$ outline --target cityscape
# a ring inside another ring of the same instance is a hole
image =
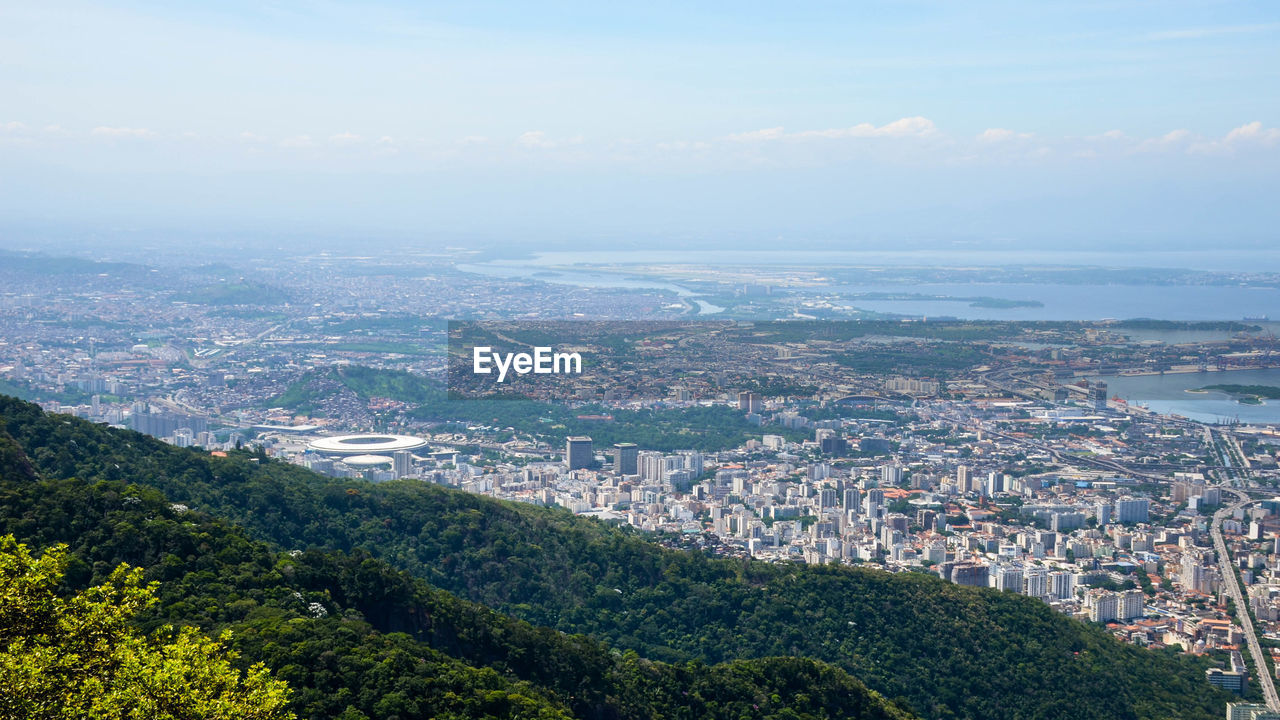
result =
[[[0,8],[0,720],[1280,720],[1280,91],[1280,4],[1259,0],[1116,0],[1107,3],[907,2],[674,2],[314,0],[213,3],[49,0]]]
[[[1088,321],[969,321],[876,314],[860,320],[716,320],[668,291],[627,291],[475,276],[444,262],[398,276],[367,260],[359,272],[378,281],[348,285],[349,264],[307,263],[306,269],[227,280],[220,269],[182,268],[157,274],[147,267],[16,254],[6,270],[0,364],[6,388],[39,401],[42,407],[216,454],[250,450],[335,478],[431,483],[504,500],[565,509],[576,515],[644,530],[665,545],[772,563],[847,564],[932,574],[952,583],[1028,595],[1079,621],[1096,624],[1126,644],[1222,659],[1205,672],[1205,682],[1240,695],[1274,692],[1271,671],[1280,652],[1280,422],[1246,423],[1229,415],[1202,422],[1116,395],[1111,387],[1133,378],[1193,377],[1205,383],[1185,395],[1216,395],[1245,408],[1267,408],[1277,388],[1231,383],[1234,376],[1280,372],[1273,323],[1257,318],[1226,322]],[[523,401],[448,395],[447,317],[536,317],[522,321],[468,321],[479,338],[551,338],[586,355],[588,372],[515,384]],[[785,304],[823,289],[773,290]],[[524,311],[497,301],[513,295],[529,299]],[[584,312],[617,320],[581,322]],[[479,301],[441,303],[462,294]]]

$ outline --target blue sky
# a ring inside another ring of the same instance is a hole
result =
[[[1209,242],[1244,246],[1273,243],[1280,212],[1273,187],[1280,186],[1280,6],[1267,2],[1166,2],[619,3],[122,3],[0,2],[0,222],[12,236],[136,229],[240,233],[367,233],[408,238],[472,237],[514,242],[805,242],[857,245],[966,242],[1150,246]]]

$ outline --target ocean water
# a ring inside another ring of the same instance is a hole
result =
[[[1262,405],[1250,405],[1238,403],[1231,396],[1221,392],[1191,393],[1186,391],[1216,384],[1261,385],[1280,386],[1280,368],[1142,376],[1100,376],[1101,380],[1107,382],[1109,395],[1120,397],[1131,403],[1141,403],[1156,412],[1179,415],[1203,422],[1217,422],[1237,420],[1248,423],[1263,424],[1280,423],[1280,400],[1268,400]]]
[[[1240,320],[1245,316],[1280,318],[1280,289],[1268,288],[1208,286],[1003,284],[993,283],[968,283],[964,284],[938,284],[842,286],[844,292],[905,292],[956,297],[989,297],[1002,299],[1039,301],[1043,306],[1004,308],[979,307],[960,301],[918,300],[850,300],[854,306],[879,312],[931,317],[952,316],[967,319],[1003,320],[1086,320],[1148,318],[1188,321],[1215,320]]]
[[[927,267],[959,267],[1048,264],[1123,267],[1186,267],[1204,269],[1258,271],[1280,266],[1280,252],[1222,253],[1002,253],[913,251],[901,252],[744,251],[726,252],[690,251],[587,251],[579,252],[550,252],[531,257],[458,265],[460,270],[500,277],[517,277],[588,287],[639,288],[665,290],[689,299],[700,293],[678,282],[599,267],[668,263],[707,267],[748,266],[775,269],[783,266],[820,270],[837,265],[909,265]],[[869,311],[919,317],[951,317],[976,320],[1088,320],[1146,318],[1187,321],[1240,320],[1246,317],[1280,318],[1280,289],[1269,287],[1224,286],[1101,285],[1001,283],[847,284],[813,289],[813,293],[835,291],[846,297],[879,292],[1038,301],[1041,307],[981,307],[965,301],[927,299],[915,300],[877,300],[849,297],[848,304]]]

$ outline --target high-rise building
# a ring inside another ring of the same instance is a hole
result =
[[[860,490],[856,488],[846,488],[843,493],[843,499],[842,508],[847,511],[851,510],[860,512],[861,498]],[[1280,548],[1280,536],[1277,539],[1277,548]]]
[[[194,443],[194,434],[191,429],[183,427],[175,430],[172,435],[172,444],[178,447],[191,447]]]
[[[950,571],[950,579],[954,584],[977,587],[988,587],[989,567],[984,564],[965,562],[955,564]]]
[[[1097,411],[1105,411],[1107,408],[1108,392],[1108,387],[1106,383],[1101,381],[1095,381],[1091,386],[1089,390],[1089,396],[1093,409]]]
[[[1128,620],[1141,617],[1145,614],[1145,595],[1143,591],[1139,589],[1132,589],[1121,593],[1120,592],[1118,613],[1121,620]]]
[[[413,471],[413,456],[411,452],[407,450],[400,450],[393,453],[393,470],[396,478],[402,478],[411,475]]]
[[[639,453],[638,446],[633,443],[618,443],[614,445],[614,470],[617,474],[626,476],[638,474],[638,459]]]
[[[961,493],[971,492],[972,488],[970,477],[970,468],[964,464],[957,467],[956,478],[957,490]]]
[[[1085,518],[1084,513],[1052,513],[1050,523],[1050,529],[1055,532],[1065,532],[1069,530],[1080,528],[1084,526]]]
[[[1090,619],[1094,622],[1109,622],[1118,619],[1119,603],[1117,594],[1103,590],[1091,590],[1086,597]]]
[[[1204,505],[1213,506],[1221,505],[1221,489],[1216,487],[1207,487],[1200,493],[1202,497]]]
[[[1207,567],[1205,563],[1206,559],[1202,554],[1189,549],[1182,558],[1180,578],[1184,591],[1191,591],[1212,594],[1216,589],[1216,579],[1211,568]]]
[[[1109,503],[1100,502],[1095,505],[1095,514],[1098,526],[1104,526],[1111,522],[1112,507]]]
[[[1021,566],[1015,565],[1001,565],[996,567],[990,578],[991,586],[999,590],[1008,590],[1020,593],[1023,591],[1023,570]]]
[[[845,456],[848,452],[848,443],[846,439],[838,435],[833,435],[822,438],[819,442],[820,451],[824,454],[839,457]]]
[[[1074,573],[1066,571],[1055,571],[1048,574],[1048,593],[1051,597],[1059,599],[1068,599],[1074,597],[1077,581]]]
[[[192,415],[162,412],[158,413],[150,412],[148,406],[144,403],[135,403],[133,413],[130,419],[130,427],[139,432],[159,438],[170,437],[180,428],[188,428],[194,435],[205,431],[209,428],[206,418]]]
[[[879,510],[884,504],[884,491],[879,488],[869,488],[866,494],[866,514],[873,517],[877,515]]]
[[[762,396],[758,393],[752,392],[740,392],[738,395],[738,409],[751,413],[759,413],[763,408]]]
[[[661,483],[664,479],[666,468],[665,458],[660,452],[652,451],[639,451],[637,459],[637,473],[648,483]]]
[[[837,496],[835,488],[823,488],[819,494],[819,506],[824,509],[827,508],[835,507]]]
[[[885,465],[881,467],[881,481],[882,485],[891,486],[896,486],[902,481],[903,475],[903,467],[896,465]]]
[[[702,475],[705,467],[705,461],[702,453],[694,450],[682,450],[677,453],[682,460],[684,469],[687,469],[695,477]]]
[[[569,470],[575,470],[590,467],[594,459],[593,440],[588,436],[570,436],[566,440],[565,462]]]
[[[1048,569],[1040,566],[1029,566],[1024,570],[1023,577],[1024,581],[1023,594],[1033,597],[1045,597],[1049,595]]]
[[[1115,520],[1120,523],[1132,523],[1147,522],[1149,517],[1149,500],[1143,499],[1126,498],[1115,501]]]

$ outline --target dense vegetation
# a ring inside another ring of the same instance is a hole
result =
[[[301,717],[359,719],[460,718],[600,719],[725,718],[909,720],[910,715],[888,703],[839,668],[801,658],[742,660],[719,665],[654,663],[583,636],[569,636],[499,614],[435,588],[361,552],[279,552],[206,515],[169,502],[158,491],[122,482],[37,479],[24,464],[6,462],[0,475],[0,533],[12,533],[35,545],[68,544],[66,560],[59,560],[71,590],[102,582],[119,584],[121,562],[145,568],[145,579],[156,583],[157,603],[144,610],[141,602],[119,604],[130,613],[138,612],[138,629],[119,636],[160,632],[169,624],[189,624],[233,642],[241,666],[261,661],[292,687],[292,707]],[[250,668],[255,700],[275,714],[240,711],[218,717],[276,717],[284,694],[260,669]],[[177,632],[181,648],[195,644],[206,656],[215,646],[197,643],[191,628]],[[15,626],[7,603],[0,607],[0,641]],[[234,679],[237,673],[223,662],[200,667]],[[8,462],[19,459],[17,446],[0,434]],[[120,641],[135,662],[146,657],[132,644]],[[177,679],[171,679],[157,689],[184,687]],[[190,681],[187,701],[201,698]],[[68,615],[55,609],[44,616],[55,619]],[[143,575],[129,575],[136,590]]]
[[[416,419],[492,426],[496,429],[510,428],[518,434],[533,435],[557,445],[571,435],[590,435],[600,449],[618,442],[634,442],[646,448],[668,452],[681,449],[714,450],[740,446],[748,439],[764,432],[780,434],[797,441],[807,435],[777,426],[759,427],[748,422],[743,413],[727,406],[632,410],[616,410],[590,405],[573,408],[525,399],[449,399],[444,390],[427,378],[410,372],[354,366],[315,370],[289,386],[284,393],[270,400],[266,404],[309,413],[321,412],[327,399],[337,392],[352,392],[364,400],[377,397],[388,398],[413,405],[411,413]]]
[[[1201,390],[1216,390],[1230,394],[1239,396],[1272,399],[1280,399],[1280,387],[1263,385],[1219,384],[1204,386]]]
[[[171,499],[231,521],[278,548],[370,555],[465,598],[541,625],[592,635],[647,658],[676,663],[671,669],[779,655],[807,656],[831,662],[861,678],[868,686],[931,718],[1210,718],[1218,715],[1227,696],[1204,683],[1202,660],[1123,645],[1099,629],[1064,618],[1036,599],[952,585],[928,576],[838,567],[778,566],[718,559],[663,548],[630,532],[573,517],[566,512],[506,503],[412,481],[381,484],[332,480],[278,462],[256,463],[245,454],[222,459],[170,447],[139,434],[112,431],[0,398],[0,424],[25,451],[8,462],[29,465],[45,477],[134,482],[160,490]],[[406,614],[388,611],[387,618],[405,618]]]
[[[265,306],[287,303],[292,299],[292,294],[280,288],[258,282],[241,279],[234,282],[220,282],[192,289],[178,295],[177,299],[194,304],[219,306],[232,305]]]
[[[834,357],[838,363],[859,373],[880,375],[897,373],[944,378],[955,372],[983,364],[989,360],[989,356],[972,345],[960,343],[896,343],[874,346],[868,346],[856,352],[843,353]]]
[[[272,678],[261,664],[250,667],[246,676],[232,665],[239,656],[189,626],[178,630],[167,626],[147,638],[129,624],[134,615],[153,603],[154,584],[144,584],[141,570],[121,564],[100,584],[70,595],[59,592],[68,562],[64,546],[54,546],[38,558],[10,535],[0,536],[0,689],[0,719],[40,720],[80,717],[102,720],[214,720],[231,717],[246,720],[288,720],[288,690],[285,684]]]

